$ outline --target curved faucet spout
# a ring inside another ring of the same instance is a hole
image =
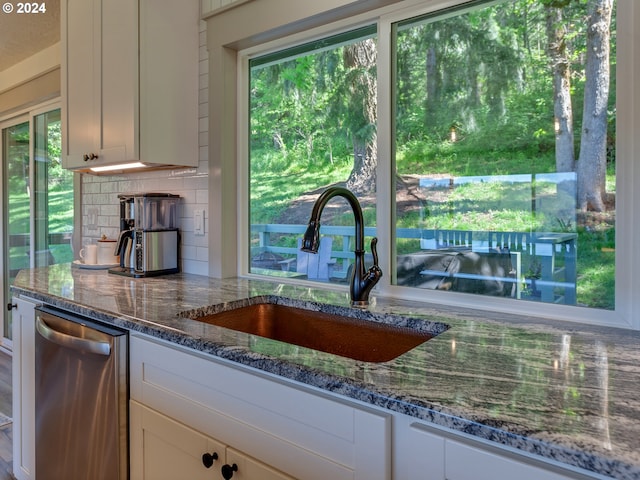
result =
[[[362,210],[359,202],[354,194],[346,188],[338,187],[332,187],[327,189],[319,196],[314,205],[308,226],[303,238],[301,250],[312,253],[317,253],[320,241],[320,218],[323,210],[330,199],[336,196],[340,196],[346,199],[352,208],[355,220],[355,256],[354,267],[350,283],[351,305],[365,308],[368,304],[369,293],[382,276],[382,270],[378,267],[377,238],[373,238],[371,242],[371,249],[373,257],[373,266],[365,272],[364,257],[365,253],[364,246],[364,223]]]

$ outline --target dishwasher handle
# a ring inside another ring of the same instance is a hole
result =
[[[111,352],[111,345],[107,342],[101,342],[77,337],[57,331],[50,326],[39,316],[36,317],[36,328],[39,334],[44,338],[61,346],[70,348],[75,350],[98,354],[98,355],[109,356]]]

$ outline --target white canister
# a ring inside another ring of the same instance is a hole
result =
[[[115,255],[116,240],[106,239],[108,238],[104,237],[97,241],[97,263],[103,265],[112,265],[119,264],[119,256]]]

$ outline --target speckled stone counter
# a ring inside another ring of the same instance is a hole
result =
[[[445,324],[451,328],[400,357],[385,363],[367,363],[286,344],[206,324],[180,316],[185,311],[210,308],[219,309],[232,302],[244,301],[260,295],[318,309],[348,306],[348,293],[249,279],[218,280],[200,276],[181,274],[145,279],[135,279],[64,265],[21,271],[13,287],[14,294],[21,294],[116,325],[163,339],[361,401],[615,478],[640,480],[640,332],[547,321],[373,297],[369,311],[376,315],[396,314]]]

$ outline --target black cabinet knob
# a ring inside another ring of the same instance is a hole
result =
[[[17,304],[9,303],[7,303],[7,310],[10,311],[15,308],[17,308]]]
[[[203,465],[207,468],[210,468],[213,464],[219,458],[217,453],[213,452],[212,454],[208,453],[204,453],[202,456],[202,461]]]
[[[235,463],[231,466],[227,464],[226,464],[222,466],[221,471],[222,475],[225,480],[229,480],[233,477],[233,473],[238,471],[238,467]]]

